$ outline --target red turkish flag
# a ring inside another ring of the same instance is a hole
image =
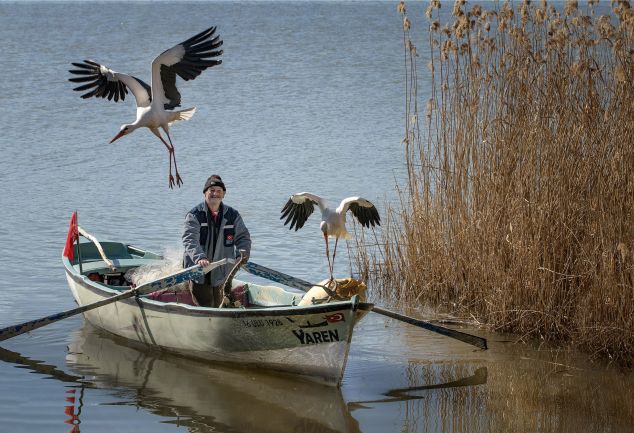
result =
[[[341,321],[345,321],[345,318],[343,314],[341,313],[337,313],[327,316],[325,316],[325,319],[330,323],[338,322]]]
[[[73,243],[77,240],[79,235],[77,225],[77,211],[74,211],[71,218],[66,242],[65,247],[63,252],[63,256],[68,258],[72,262],[74,259],[74,252]]]

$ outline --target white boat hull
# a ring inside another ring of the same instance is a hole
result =
[[[122,300],[85,312],[84,316],[90,323],[113,334],[165,350],[196,358],[220,362],[254,366],[303,375],[314,380],[338,386],[343,376],[354,325],[366,312],[357,309],[357,299],[305,307],[243,308],[219,309],[160,302],[141,297]],[[66,266],[67,279],[76,302],[81,306],[106,299],[122,292],[95,282],[78,273],[73,266]]]

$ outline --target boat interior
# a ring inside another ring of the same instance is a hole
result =
[[[114,290],[129,290],[132,286],[133,282],[131,277],[134,271],[142,267],[153,268],[159,268],[165,264],[165,258],[158,254],[143,250],[133,246],[118,242],[102,241],[99,245],[103,253],[113,265],[114,269],[110,267],[95,244],[87,239],[80,236],[79,249],[77,243],[74,247],[74,259],[70,263],[77,273],[86,277],[97,284],[102,285]],[[281,306],[297,306],[302,300],[304,293],[288,290],[277,286],[249,283],[234,279],[232,283],[233,298],[239,300],[239,306],[246,308],[261,308]],[[157,301],[187,303],[172,296],[177,289],[173,289],[163,297],[148,294],[142,295]]]
[[[158,265],[164,260],[163,256],[118,242],[105,241],[100,243],[103,253],[112,263],[115,269],[111,268],[103,258],[95,244],[80,236],[79,249],[77,243],[74,247],[74,258],[71,264],[79,274],[87,276],[90,280],[101,283],[114,289],[129,288],[132,282],[129,278],[131,270],[144,266]]]

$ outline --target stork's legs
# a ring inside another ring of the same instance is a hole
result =
[[[170,138],[168,131],[164,129],[170,142],[171,143],[166,142],[161,135],[157,127],[156,129],[150,129],[163,143],[166,147],[169,153],[169,162],[170,166],[169,171],[169,176],[168,180],[170,189],[173,188],[175,181],[174,177],[172,174],[172,160],[174,160],[174,165],[176,172],[176,184],[179,188],[183,182],[179,174],[177,169],[175,155],[175,151]]]
[[[331,275],[331,279],[332,279],[334,271],[334,264],[336,253],[338,241],[339,238],[337,236],[335,239],[335,244],[332,257],[332,262]]]
[[[175,150],[170,137],[169,132],[166,128],[165,131],[171,146],[171,151],[170,153],[172,158],[174,162],[174,166],[176,178],[176,183],[179,188],[181,184],[183,184],[182,178],[180,176],[178,171],[177,166],[175,155]],[[170,177],[171,175],[171,160],[170,162]],[[171,182],[172,186],[173,184],[173,178],[170,178]]]
[[[336,255],[336,251],[338,242],[338,237],[335,238],[335,244],[332,257],[332,262],[331,262],[329,253],[328,238],[328,237],[325,233],[324,236],[326,247],[326,253],[328,261],[330,274],[330,280],[333,281],[334,279],[334,263]]]
[[[328,241],[328,237],[324,232],[324,236],[325,242],[326,252],[328,263],[330,274],[330,280],[334,279],[333,278],[333,274],[334,256],[333,259],[333,264],[331,265],[329,250]]]

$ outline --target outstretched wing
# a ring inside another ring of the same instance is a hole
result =
[[[77,69],[69,70],[69,72],[78,76],[68,80],[75,83],[86,83],[74,88],[75,91],[88,91],[80,97],[82,98],[99,97],[118,102],[119,100],[123,101],[129,89],[135,96],[137,107],[142,107],[149,106],[151,102],[151,90],[148,84],[137,78],[126,74],[118,73],[110,69],[105,66],[91,60],[85,60],[81,63],[72,63]]]
[[[280,219],[287,218],[283,225],[286,225],[291,222],[289,230],[295,228],[295,231],[302,228],[308,218],[313,212],[316,204],[323,210],[324,206],[324,202],[322,198],[313,194],[305,192],[301,193],[293,194],[282,209],[282,215]]]
[[[359,197],[349,197],[341,201],[341,205],[337,208],[337,212],[343,214],[349,209],[363,227],[368,227],[378,225],[380,225],[380,217],[377,209],[371,202],[366,199]]]
[[[157,102],[162,102],[165,109],[172,109],[181,105],[181,96],[176,86],[176,74],[186,81],[194,79],[206,69],[222,63],[219,58],[222,53],[218,48],[222,46],[223,42],[218,35],[213,38],[216,28],[212,27],[163,52],[152,63],[152,90]]]

